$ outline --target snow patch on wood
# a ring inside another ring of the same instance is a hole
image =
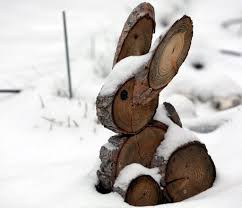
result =
[[[199,139],[190,131],[182,128],[175,124],[171,125],[170,125],[165,135],[165,137],[164,141],[162,141],[160,145],[157,149],[156,155],[161,156],[165,159],[163,160],[168,160],[171,154],[177,149],[187,143],[195,141],[199,141]]]
[[[122,169],[117,178],[114,185],[114,188],[119,188],[126,192],[131,181],[139,176],[144,175],[148,175],[152,177],[159,185],[160,183],[161,176],[159,173],[159,168],[154,168],[150,169],[143,166],[139,164],[135,163],[128,165],[124,168]]]
[[[168,117],[167,112],[165,108],[164,104],[161,105],[160,104],[156,111],[156,113],[154,117],[154,121],[155,120],[159,121],[167,125],[168,126],[172,125],[174,124],[170,118]]]
[[[102,88],[99,95],[104,96],[110,95],[114,95],[121,85],[125,83],[128,80],[133,77],[139,72],[142,70],[144,65],[150,60],[152,53],[150,53],[140,56],[130,56],[124,59],[117,63],[105,81],[105,83]]]
[[[200,140],[190,131],[186,129],[182,128],[173,122],[168,116],[164,104],[160,105],[154,117],[154,120],[160,121],[168,126],[167,132],[165,134],[165,138],[161,143],[157,149],[157,151],[155,155],[157,157],[161,157],[166,161],[168,160],[170,156],[175,150],[181,146],[190,142],[196,141]]]

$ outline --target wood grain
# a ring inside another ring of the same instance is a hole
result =
[[[151,45],[153,32],[155,31],[155,18],[154,9],[152,5],[144,2],[144,3],[139,4],[131,13],[125,23],[118,42],[116,51],[113,63],[113,66],[118,62],[124,58],[131,56],[143,55],[147,53],[148,53],[149,50]]]

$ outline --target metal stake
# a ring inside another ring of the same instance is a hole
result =
[[[67,30],[66,19],[65,11],[62,12],[63,20],[64,31],[65,43],[66,59],[67,68],[68,78],[69,94],[69,99],[71,99],[73,97],[72,92],[71,74],[70,69],[69,51],[68,42]]]

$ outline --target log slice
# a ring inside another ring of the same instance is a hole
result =
[[[150,176],[146,175],[142,175],[133,180],[130,184],[126,193],[125,200],[128,204],[135,206],[149,206],[156,205],[160,203],[162,198],[162,193],[159,184]]]
[[[197,141],[194,141],[178,148],[176,151],[174,151],[170,157],[166,166],[165,180],[166,186],[164,191],[166,196],[170,202],[178,202],[193,196],[206,190],[212,186],[216,176],[216,172],[214,164],[206,149],[205,145]]]
[[[126,133],[136,133],[140,131],[153,117],[155,113],[156,109],[158,105],[158,97],[156,97],[149,102],[143,105],[135,104],[133,101],[133,94],[135,82],[135,79],[130,79],[132,80],[127,81],[118,91],[116,94],[114,99],[112,111],[114,125],[118,127],[119,131]]]
[[[119,153],[117,160],[116,172],[116,176],[118,176],[120,171],[126,166],[133,163],[138,163],[148,168],[150,168],[152,160],[157,148],[163,140],[164,139],[164,135],[166,131],[166,126],[163,124],[159,122],[155,122],[155,124],[153,124],[147,127],[142,131],[136,135],[129,137],[122,147]]]
[[[124,58],[130,56],[135,56],[147,54],[149,50],[151,45],[153,32],[155,31],[155,18],[154,9],[152,5],[144,2],[144,3],[139,4],[131,13],[126,21],[119,39],[114,59],[113,64],[113,66],[118,62]]]
[[[191,19],[187,16],[183,16],[182,18],[174,23],[162,39],[158,46],[155,50],[154,55],[150,64],[149,74],[148,80],[149,78],[149,84],[152,89],[157,90],[162,88],[168,84],[176,74],[179,68],[184,61],[187,56],[191,43],[193,32],[193,27]]]

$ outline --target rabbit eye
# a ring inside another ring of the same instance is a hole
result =
[[[134,39],[137,39],[138,37],[138,35],[136,33],[134,36]]]
[[[127,100],[128,96],[128,92],[126,90],[122,90],[120,94],[121,101],[122,100]]]

